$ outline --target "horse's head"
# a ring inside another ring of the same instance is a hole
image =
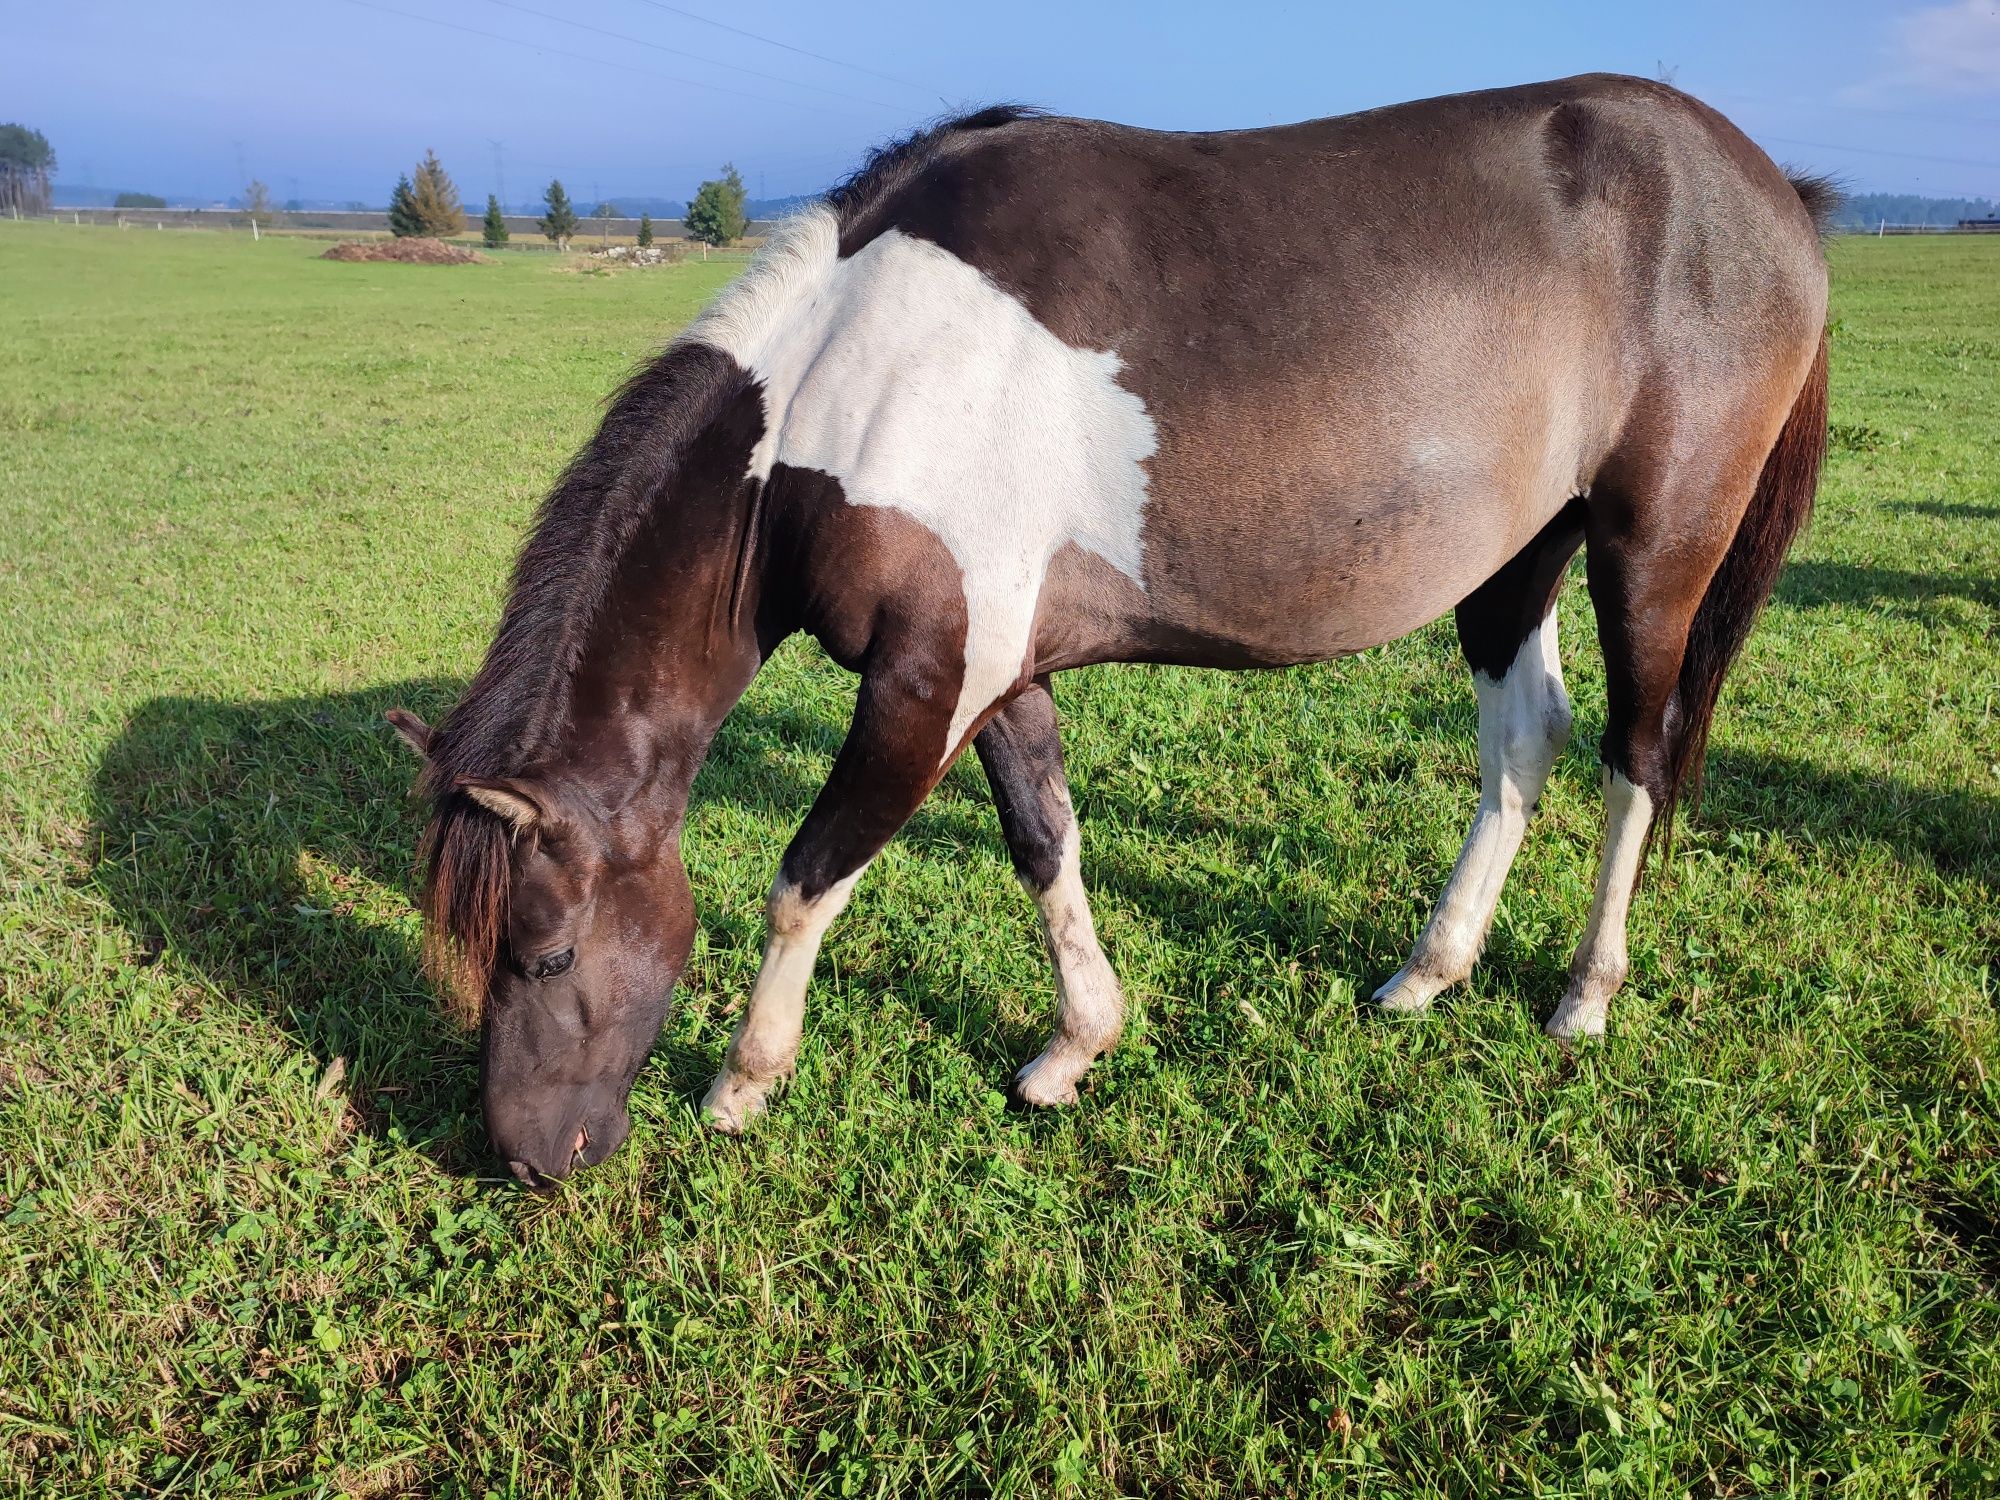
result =
[[[608,1156],[630,1132],[627,1096],[665,1018],[670,994],[686,962],[694,932],[692,897],[673,831],[628,811],[614,818],[579,787],[558,776],[529,775],[494,779],[462,777],[434,790],[423,893],[427,963],[482,1025],[482,1107],[490,1139],[517,1178],[537,1189]],[[403,739],[428,756],[433,731],[399,709],[389,716]]]

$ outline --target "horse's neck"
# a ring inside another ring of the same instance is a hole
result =
[[[752,680],[763,658],[756,615],[761,575],[742,581],[719,557],[696,563],[665,556],[625,568],[579,660],[571,684],[568,734],[573,773],[588,779],[613,806],[636,800],[656,804],[677,821],[691,784],[722,721]]]

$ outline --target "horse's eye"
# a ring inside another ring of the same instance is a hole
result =
[[[574,948],[545,956],[534,967],[534,976],[538,979],[546,979],[559,976],[570,969],[574,960]]]

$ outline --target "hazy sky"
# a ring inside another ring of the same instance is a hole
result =
[[[1781,160],[1837,170],[1855,188],[2000,197],[2000,0],[1681,0],[1677,3],[1478,3],[1474,0],[1378,0],[1370,5],[1013,0],[977,5],[874,0],[215,0],[215,4],[66,0],[10,6],[0,64],[0,116],[42,129],[59,153],[61,183],[223,197],[256,175],[280,197],[386,200],[388,186],[428,147],[436,147],[470,202],[494,188],[498,140],[509,201],[527,201],[555,174],[579,197],[681,196],[732,158],[757,196],[817,190],[851,167],[866,147],[943,111],[1000,98],[1164,128],[1220,128],[1298,119],[1433,94],[1603,69],[1652,74],[1661,69],[1732,116]]]

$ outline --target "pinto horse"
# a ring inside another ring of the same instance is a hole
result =
[[[717,1129],[741,1131],[795,1064],[814,956],[858,879],[970,742],[987,771],[1015,869],[1038,905],[1057,980],[1054,1037],[1014,1083],[1023,1102],[1062,1105],[1122,1029],[1123,997],[1094,932],[1049,683],[1054,672],[1113,660],[1243,669],[1322,661],[1396,639],[1453,609],[1478,701],[1481,799],[1461,856],[1407,964],[1376,993],[1385,1010],[1415,1012],[1472,970],[1533,807],[1570,730],[1553,601],[1580,545],[1608,669],[1605,843],[1593,907],[1550,1033],[1599,1034],[1626,969],[1627,906],[1652,828],[1698,780],[1717,693],[1811,505],[1827,429],[1825,183],[1786,175],[1725,118],[1681,92],[1633,77],[1589,76],[1236,133],[1165,133],[994,107],[902,141],[783,226],[739,279],[623,388],[541,509],[484,666],[440,727],[390,716],[426,761],[423,907],[435,970],[482,1019],[484,1118],[498,1151],[531,1187],[606,1157],[630,1130],[625,1103],[689,953],[696,919],[678,845],[692,781],[717,728],[780,639],[805,630],[860,681],[848,737],[775,875],[761,970],[704,1107]]]

